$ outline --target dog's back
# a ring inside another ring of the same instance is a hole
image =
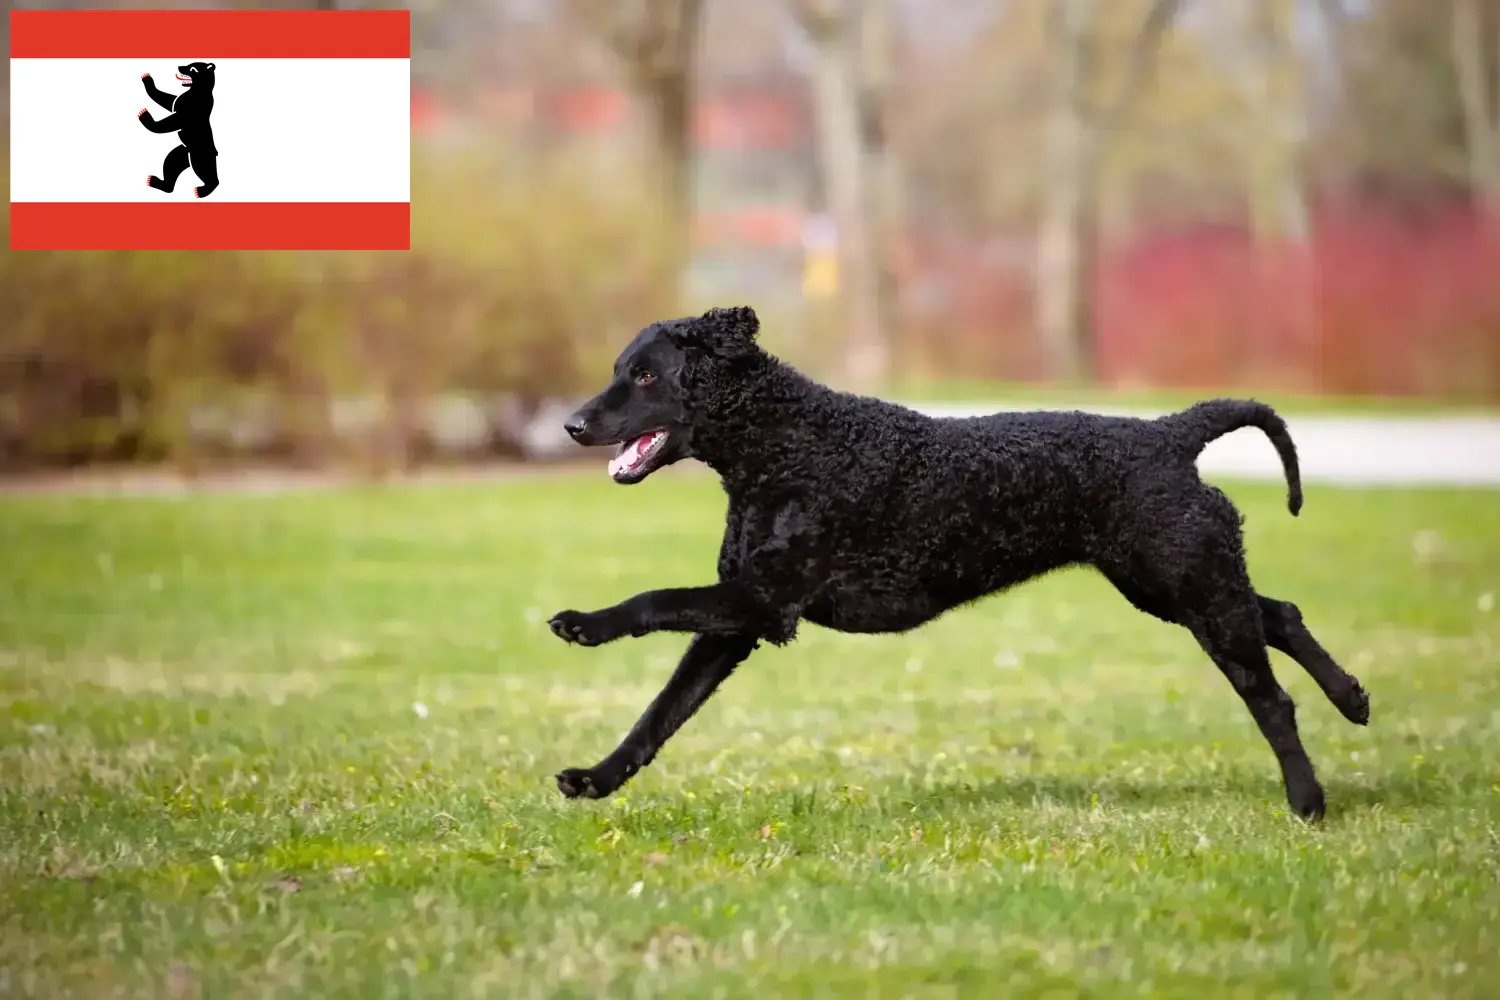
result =
[[[1114,563],[1162,529],[1175,510],[1220,502],[1200,480],[1193,460],[1208,439],[1241,426],[1259,426],[1269,409],[1247,401],[1214,401],[1159,419],[1099,415],[1078,411],[1023,411],[964,418],[931,417],[891,402],[819,388],[808,396],[795,489],[814,494],[839,512],[830,525],[836,556],[831,588],[899,566],[889,579],[915,620],[941,606],[953,606],[1072,563]],[[1287,451],[1294,506],[1300,504],[1294,453]]]
[[[1021,412],[973,418],[935,418],[881,400],[838,394],[837,421],[816,420],[805,427],[807,450],[795,488],[811,492],[838,512],[828,523],[833,560],[827,589],[850,593],[859,581],[885,599],[867,615],[893,629],[913,627],[939,612],[1050,570],[1091,559],[1094,543],[1116,518],[1121,479],[1138,479],[1156,451],[1150,422],[1073,412]],[[858,627],[865,616],[849,608],[829,616],[835,626]],[[1196,477],[1190,464],[1176,463],[1175,474]],[[816,622],[823,616],[815,606],[807,616]],[[889,609],[898,607],[904,612],[893,618]]]

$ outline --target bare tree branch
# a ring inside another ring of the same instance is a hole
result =
[[[572,0],[571,5],[576,14],[597,33],[605,43],[626,65],[634,80],[644,82],[683,73],[691,59],[701,20],[702,0]]]
[[[576,16],[595,32],[614,53],[617,57],[630,64],[638,62],[648,42],[643,36],[650,30],[648,0],[571,0],[570,5]]]
[[[1134,107],[1140,95],[1153,81],[1158,60],[1156,56],[1166,32],[1173,22],[1182,6],[1182,0],[1155,0],[1135,37],[1128,57],[1124,81],[1113,102],[1104,112],[1098,123],[1102,139],[1107,138],[1117,131],[1124,119]]]
[[[695,89],[694,66],[704,0],[569,0],[573,14],[598,35],[623,63],[632,89],[649,114],[663,206],[671,220],[675,282],[679,282],[691,253],[692,199],[692,127]]]
[[[795,0],[791,5],[793,14],[799,24],[815,44],[826,42],[839,32],[848,13],[846,5],[842,0]]]

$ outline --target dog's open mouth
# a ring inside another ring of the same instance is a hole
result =
[[[609,474],[617,481],[628,481],[635,477],[645,469],[649,460],[658,453],[667,440],[667,432],[663,430],[654,430],[622,444],[609,464]]]

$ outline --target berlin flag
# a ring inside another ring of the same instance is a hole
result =
[[[10,12],[10,245],[12,249],[409,249],[410,240],[410,14],[403,10],[31,10]]]

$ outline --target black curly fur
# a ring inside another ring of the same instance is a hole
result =
[[[1255,401],[1211,400],[1154,421],[1071,412],[1003,413],[978,418],[937,419],[885,401],[837,392],[810,380],[757,347],[755,312],[742,306],[650,325],[619,355],[611,384],[567,421],[567,430],[583,444],[612,444],[662,430],[666,440],[638,466],[615,476],[630,484],[673,462],[696,457],[718,473],[730,501],[715,585],[647,591],[601,611],[562,611],[550,621],[556,635],[590,646],[661,630],[696,633],[670,682],[618,748],[593,768],[563,770],[557,782],[567,796],[603,797],[630,780],[762,640],[781,645],[792,639],[801,619],[844,632],[880,633],[912,630],[948,610],[1064,566],[1091,564],[1142,612],[1188,628],[1242,697],[1280,762],[1290,805],[1300,816],[1321,817],[1325,798],[1298,734],[1293,703],[1270,671],[1268,645],[1300,662],[1347,719],[1366,725],[1369,698],[1310,635],[1296,606],[1255,594],[1246,571],[1238,511],[1222,492],[1200,480],[1193,461],[1210,440],[1245,426],[1262,429],[1285,465],[1289,509],[1296,515],[1302,501],[1296,450],[1281,418]]]

